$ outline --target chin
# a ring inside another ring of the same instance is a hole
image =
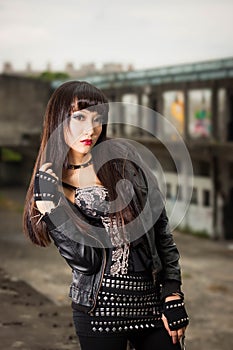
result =
[[[90,146],[80,146],[82,147],[78,146],[72,145],[70,147],[71,150],[80,154],[83,154],[84,155],[91,151],[91,150],[93,146],[94,145]]]

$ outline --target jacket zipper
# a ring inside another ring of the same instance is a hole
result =
[[[156,285],[157,275],[157,269],[153,269],[152,272],[152,274],[153,284]]]
[[[152,276],[153,284],[156,285],[157,279],[158,268],[157,268],[154,266],[155,264],[153,256],[152,247],[151,241],[150,240],[150,236],[149,238],[148,234],[146,234],[146,239],[147,239],[150,252],[152,260],[153,267],[152,270]]]
[[[90,236],[100,243],[100,244],[103,248],[104,256],[104,263],[102,271],[102,273],[98,289],[96,293],[96,298],[94,300],[94,304],[91,310],[87,312],[90,314],[92,314],[92,312],[94,309],[95,308],[98,295],[100,289],[102,284],[103,277],[106,264],[106,252],[104,247],[100,241],[91,235],[88,236]]]

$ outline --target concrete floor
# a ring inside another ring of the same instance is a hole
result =
[[[71,278],[70,270],[59,255],[55,247],[43,248],[36,247],[26,240],[22,233],[20,208],[23,204],[25,193],[23,189],[0,189],[0,199],[4,197],[5,206],[0,206],[0,243],[1,269],[0,274],[1,286],[0,291],[1,297],[0,338],[4,350],[19,348],[26,350],[43,350],[75,349],[79,348],[72,325],[70,301],[67,295]],[[186,333],[187,350],[226,350],[233,349],[233,315],[232,311],[233,283],[232,271],[233,253],[231,242],[215,242],[175,232],[174,236],[181,255],[181,261],[183,276],[183,290],[186,296],[186,305],[191,321]]]

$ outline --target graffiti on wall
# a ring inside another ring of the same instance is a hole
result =
[[[189,133],[191,137],[196,138],[210,138],[212,130],[211,109],[211,94],[212,94],[210,89],[200,89],[198,90],[190,90],[188,94],[189,108]]]
[[[172,91],[164,92],[163,97],[163,102],[164,108],[163,112],[164,116],[168,119],[177,130],[180,135],[183,136],[184,132],[185,113],[184,110],[184,93],[181,91],[176,90],[178,91]],[[165,134],[166,134],[170,133],[171,139],[174,139],[176,136],[172,134],[172,130],[170,129],[168,130],[164,130]]]

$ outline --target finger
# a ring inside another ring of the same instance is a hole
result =
[[[168,323],[167,319],[163,314],[162,316],[162,320],[165,328],[168,332],[171,337],[171,333]]]
[[[58,179],[57,175],[53,172],[53,169],[50,169],[50,168],[46,170],[46,174],[47,173],[54,177],[58,180]]]
[[[180,340],[184,333],[183,327],[182,329],[180,329],[177,331],[178,339],[179,340]]]
[[[57,181],[58,179],[57,175],[52,171],[54,170],[49,167],[53,164],[51,163],[44,163],[40,168],[39,170],[42,171],[46,172],[52,176],[56,178]]]
[[[46,170],[46,172],[51,174],[52,172],[53,174],[53,170],[50,168]]]
[[[52,163],[51,163],[47,162],[49,163],[44,163],[40,168],[39,170],[41,171],[45,171],[49,168],[51,167]]]
[[[171,331],[171,335],[173,344],[175,344],[178,340],[178,336],[177,331]]]
[[[54,173],[50,174],[55,178],[57,179],[55,180],[58,180],[58,176]]]

